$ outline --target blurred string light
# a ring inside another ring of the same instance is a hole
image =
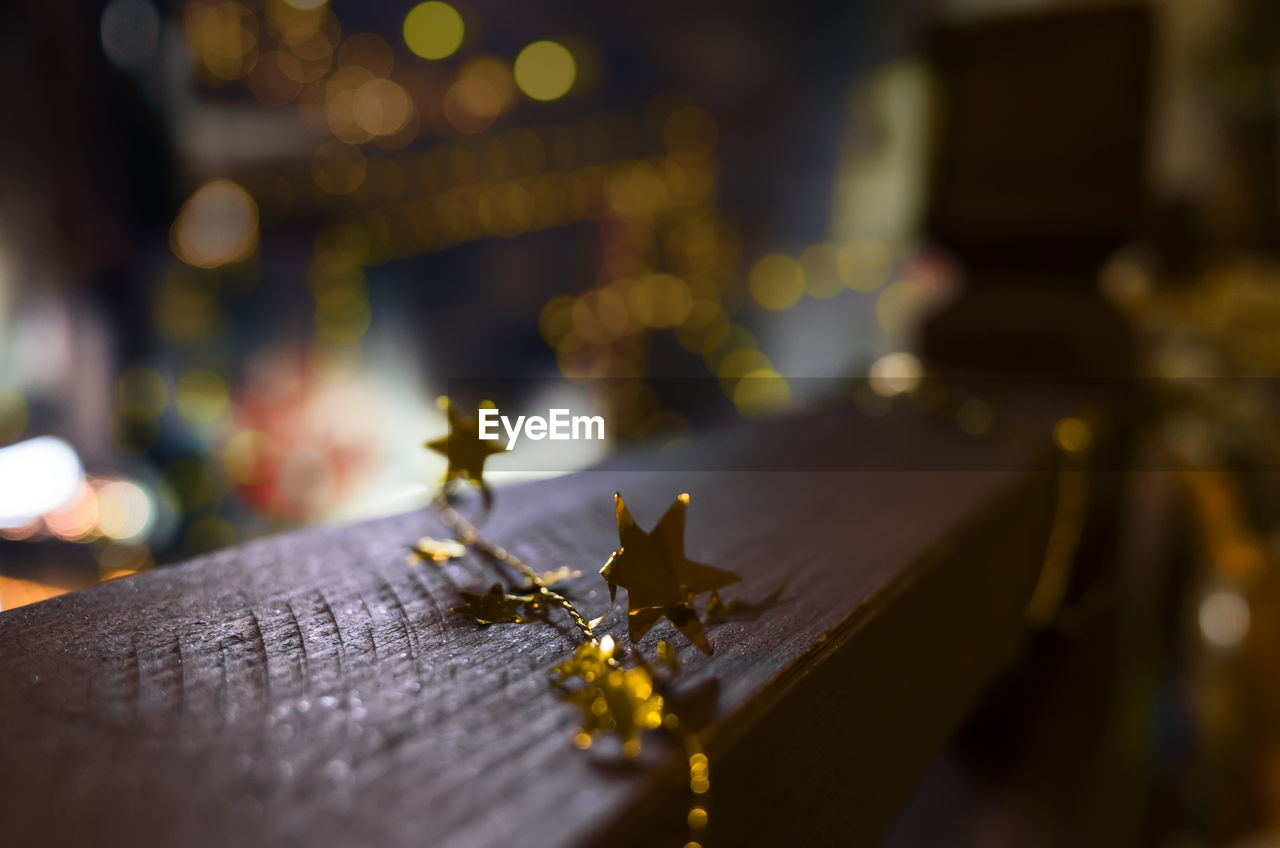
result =
[[[431,0],[413,7],[406,16],[403,26],[403,35],[406,44],[413,53],[422,58],[432,60],[443,59],[453,54],[461,45],[464,35],[464,23],[456,9],[446,3]]]
[[[797,303],[804,294],[805,276],[800,264],[790,257],[780,254],[770,254],[757,261],[751,270],[749,277],[749,288],[752,295],[759,304],[769,310],[778,311],[789,309]]]
[[[551,101],[564,96],[572,87],[576,77],[576,64],[569,50],[558,42],[544,40],[527,45],[518,55],[514,64],[514,78],[517,86],[526,96],[539,101]]]
[[[170,242],[175,255],[187,264],[201,268],[214,268],[245,260],[253,254],[258,244],[258,209],[252,197],[240,186],[228,180],[220,179],[204,184],[185,202],[171,228]]]
[[[100,34],[104,53],[113,64],[126,71],[136,71],[143,67],[155,56],[159,44],[160,21],[157,9],[149,0],[111,0],[103,9],[100,24]]]
[[[489,127],[500,114],[513,106],[516,100],[516,86],[510,66],[501,57],[486,55],[470,58],[459,70],[455,80],[446,93],[442,107],[445,118],[458,131],[466,133],[482,132]]]
[[[51,537],[74,542],[88,542],[98,540],[131,541],[143,539],[153,527],[157,511],[149,493],[135,482],[85,476],[71,447],[49,436],[0,450],[0,474],[5,482],[0,487],[0,537],[16,540]],[[39,462],[40,480],[28,466]],[[26,487],[8,486],[9,481],[26,482]],[[24,450],[16,454],[4,455],[17,447]]]
[[[770,254],[756,261],[749,275],[749,289],[754,300],[766,309],[780,311],[792,308],[806,295],[819,299],[829,299],[847,289],[863,293],[873,293],[889,282],[894,262],[894,249],[885,242],[866,239],[859,239],[840,245],[819,242],[804,249],[797,260],[783,254]],[[876,303],[883,324],[898,326],[904,298],[910,298],[915,290],[908,282],[894,289]]]
[[[911,353],[900,351],[887,354],[874,361],[868,372],[870,389],[882,397],[893,397],[914,391],[921,381],[924,375],[923,363]]]
[[[1231,588],[1218,588],[1207,593],[1199,603],[1198,620],[1202,637],[1213,647],[1224,650],[1236,649],[1244,642],[1250,627],[1250,612],[1248,603],[1239,592]]]
[[[243,78],[256,66],[259,56],[258,44],[260,31],[258,20],[249,8],[237,2],[192,2],[185,7],[184,26],[189,44],[204,82],[215,85],[228,83]]]
[[[139,485],[127,481],[117,480],[104,483],[97,490],[97,529],[104,536],[119,540],[127,540],[139,537],[148,529],[154,514],[150,497]]]

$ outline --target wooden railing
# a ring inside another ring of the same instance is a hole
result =
[[[655,741],[636,764],[572,747],[576,716],[548,683],[546,671],[575,649],[572,627],[479,626],[450,610],[461,588],[484,590],[499,573],[472,554],[443,566],[406,564],[407,545],[425,534],[446,534],[434,512],[419,512],[352,526],[322,527],[256,541],[173,567],[0,614],[0,841],[7,845],[433,845],[448,846],[681,844],[688,777],[679,748]],[[584,573],[565,590],[592,617],[609,607],[607,587],[596,573],[617,544],[612,493],[622,491],[641,526],[650,526],[678,492],[691,491],[686,548],[692,558],[742,575],[732,594],[758,600],[789,579],[780,602],[712,627],[710,657],[660,625],[642,645],[666,638],[679,649],[682,691],[713,691],[712,717],[699,734],[713,764],[708,845],[870,845],[879,839],[929,760],[999,670],[1014,658],[1025,633],[1025,611],[1044,562],[1059,486],[1050,433],[1057,413],[1047,404],[1006,416],[991,436],[975,437],[911,409],[868,420],[844,408],[749,427],[693,445],[713,468],[750,467],[755,448],[792,445],[798,456],[826,452],[833,469],[863,467],[857,457],[874,458],[874,470],[724,471],[594,471],[503,489],[484,534],[541,569],[568,565]],[[601,626],[625,640],[620,611]],[[935,467],[930,457],[963,457],[953,468]]]

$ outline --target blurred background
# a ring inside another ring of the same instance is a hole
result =
[[[1280,363],[1280,10],[1272,0],[1166,0],[1125,4],[1055,0],[586,4],[308,0],[10,0],[0,13],[0,591],[3,610],[293,526],[395,513],[426,504],[445,462],[419,446],[448,427],[437,400],[453,377],[538,377],[528,411],[567,401],[609,410],[614,441],[679,438],[698,424],[812,401],[824,379],[866,375],[880,398],[908,392],[925,374],[1031,374],[1132,379],[1143,399],[1143,446],[1176,470],[1163,496],[1182,519],[1151,531],[1179,563],[1160,625],[1141,726],[1148,793],[1131,811],[1132,845],[1275,844],[1280,820],[1280,670],[1276,670],[1280,493],[1272,381]],[[646,379],[708,377],[720,391],[696,410],[667,405]],[[914,810],[927,821],[960,804],[945,762]],[[980,434],[998,412],[981,402],[961,410],[960,427]],[[1031,844],[1023,830],[982,830],[978,844]],[[609,448],[588,443],[577,462],[587,466]],[[931,843],[906,821],[902,844]],[[602,393],[597,377],[630,377]]]

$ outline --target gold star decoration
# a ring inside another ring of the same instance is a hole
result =
[[[689,560],[683,552],[685,514],[690,495],[685,493],[680,495],[651,532],[642,531],[635,523],[620,494],[615,494],[616,518],[621,546],[600,571],[608,583],[612,600],[619,585],[628,590],[628,630],[632,644],[637,643],[661,617],[666,617],[691,642],[706,654],[712,654],[712,649],[692,602],[698,595],[713,591],[738,581],[738,575]]]
[[[532,595],[514,595],[506,593],[500,584],[494,583],[484,595],[461,590],[460,595],[465,602],[462,606],[451,608],[451,612],[469,615],[482,625],[487,625],[499,622],[526,623],[545,618],[546,608],[539,597]]]
[[[443,540],[430,537],[423,537],[411,547],[412,554],[410,564],[428,560],[438,563],[442,563],[466,555],[466,546],[455,540]]]
[[[492,497],[483,477],[484,463],[491,455],[507,452],[498,440],[480,440],[478,418],[461,416],[447,399],[442,399],[441,403],[446,412],[450,426],[449,435],[427,443],[426,447],[445,456],[448,464],[444,481],[446,485],[456,480],[464,480],[480,488],[488,506]]]
[[[559,685],[578,684],[565,690],[565,698],[579,708],[581,715],[579,731],[573,742],[579,748],[589,748],[597,736],[615,733],[621,740],[625,756],[636,757],[641,751],[641,733],[673,723],[664,708],[664,697],[655,690],[653,678],[646,667],[623,668],[615,661],[616,645],[607,635],[597,643],[589,642],[581,644],[571,659],[554,668],[551,673]]]

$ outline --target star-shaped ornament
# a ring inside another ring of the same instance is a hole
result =
[[[451,612],[469,615],[482,625],[487,625],[499,622],[526,623],[545,618],[545,606],[539,603],[539,599],[532,595],[512,595],[505,592],[500,584],[494,583],[484,595],[460,590],[460,595],[465,602],[462,606],[451,608]]]
[[[439,564],[465,555],[467,550],[465,545],[455,540],[443,540],[430,537],[423,537],[411,547],[412,554],[411,563],[429,560]]]
[[[615,495],[616,517],[621,545],[601,570],[610,588],[611,598],[615,598],[618,586],[628,590],[628,628],[631,641],[635,644],[663,617],[668,618],[674,626],[704,653],[711,654],[712,649],[693,604],[696,597],[734,583],[741,579],[738,575],[690,560],[683,553],[685,514],[690,496],[686,493],[680,495],[651,532],[640,531],[619,493]]]
[[[462,416],[447,399],[441,399],[451,428],[448,435],[427,443],[426,447],[445,456],[448,462],[444,483],[448,484],[456,480],[464,480],[481,489],[487,507],[491,500],[490,490],[484,480],[483,475],[485,461],[492,455],[507,452],[498,440],[484,440],[480,438],[478,418]]]

